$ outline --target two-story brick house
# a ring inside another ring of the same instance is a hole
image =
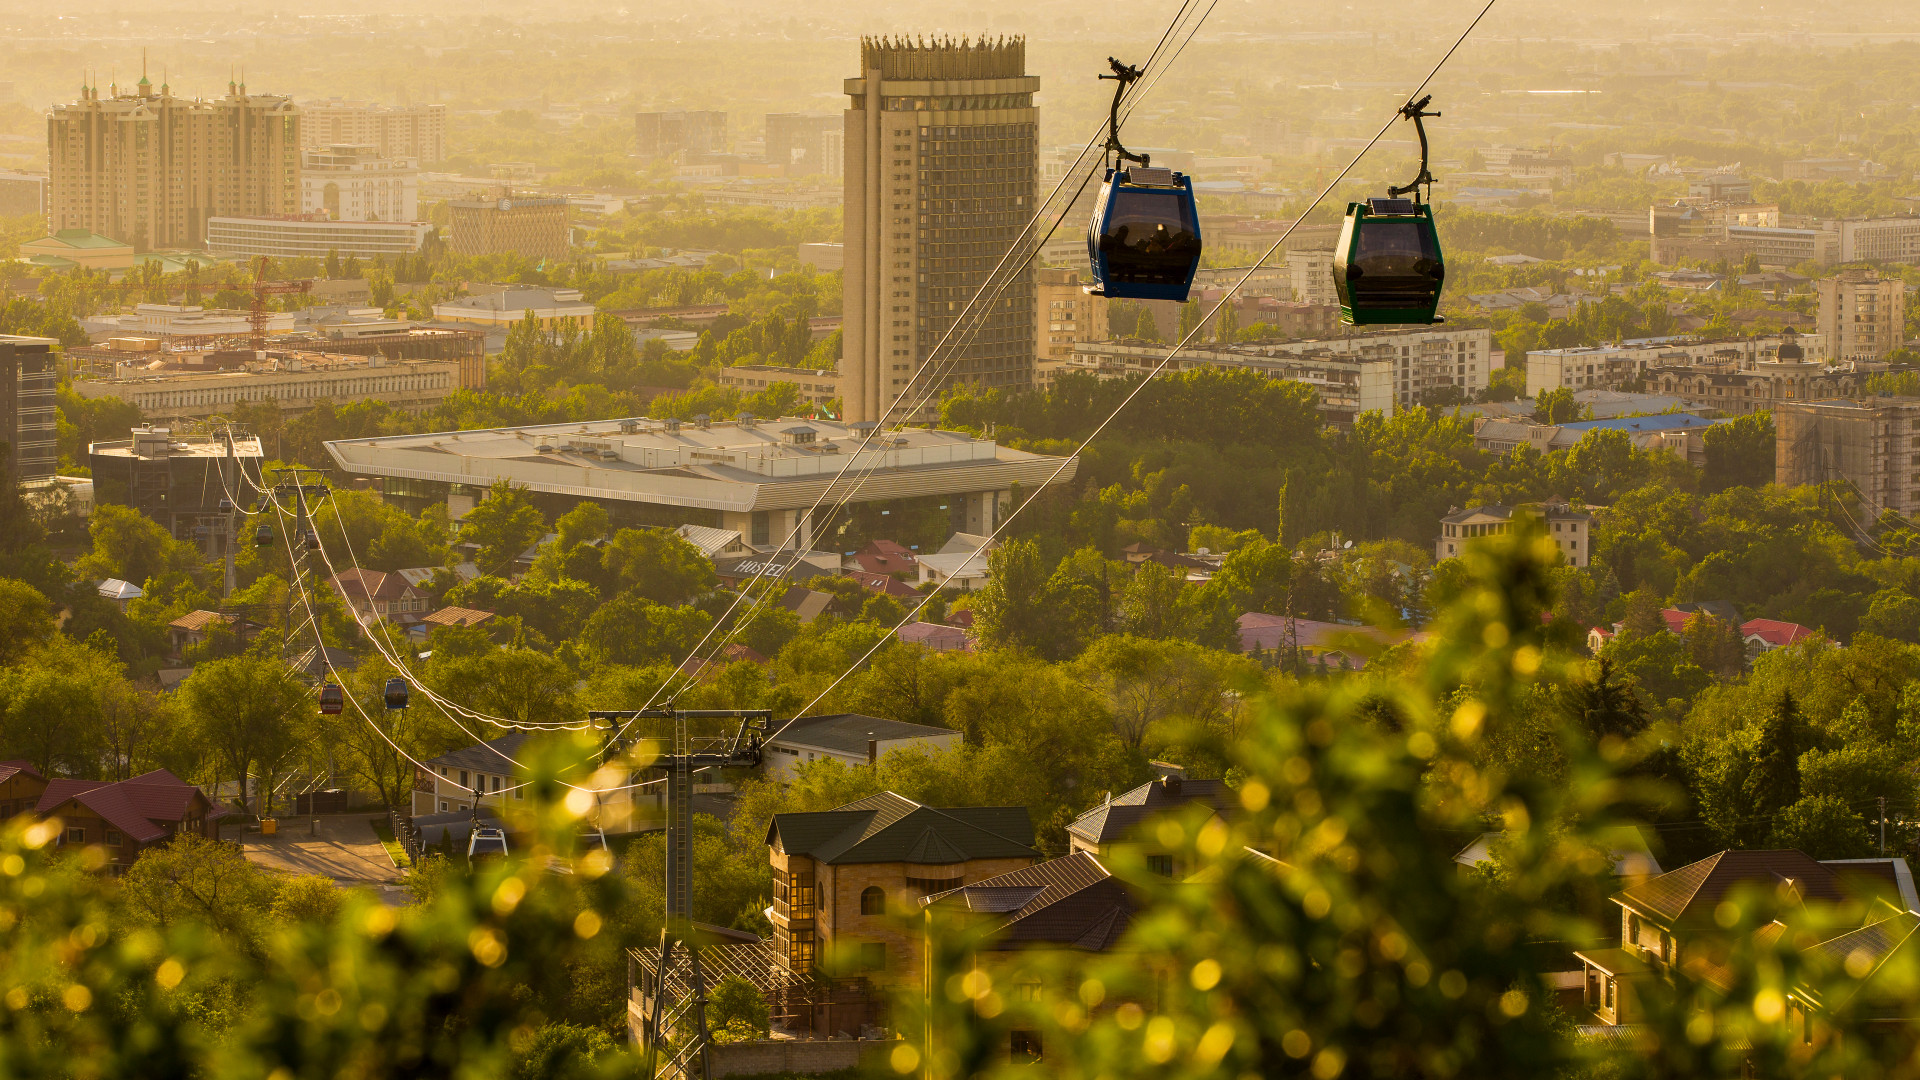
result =
[[[920,900],[1039,862],[1031,821],[1025,807],[928,807],[891,792],[883,792],[830,811],[774,815],[766,838],[773,872],[773,902],[768,913],[773,926],[775,961],[793,971],[816,972],[829,977],[858,976],[879,984],[917,979],[920,949],[902,914],[917,913]]]

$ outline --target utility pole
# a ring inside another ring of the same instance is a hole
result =
[[[759,765],[771,720],[771,710],[589,710],[589,719],[613,722],[652,719],[672,720],[672,752],[656,759],[649,767],[664,772],[668,783],[665,884],[665,913],[657,969],[641,983],[652,1002],[642,1031],[647,1055],[646,1077],[711,1080],[710,1035],[706,1020],[707,986],[699,950],[694,944],[691,915],[692,869],[692,776],[701,770],[729,765]],[[687,722],[692,719],[739,719],[739,727],[730,737],[691,738]],[[624,728],[610,728],[602,760],[608,762],[633,745],[617,736]],[[681,1041],[661,1068],[658,1052],[671,1032]]]

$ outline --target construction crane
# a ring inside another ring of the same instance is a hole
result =
[[[274,295],[301,294],[310,292],[313,284],[311,279],[271,281],[265,279],[270,259],[263,255],[257,257],[254,267],[254,279],[251,286],[253,296],[249,318],[251,327],[250,348],[257,354],[265,349],[268,317],[267,298]]]

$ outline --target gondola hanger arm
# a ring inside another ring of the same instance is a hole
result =
[[[1427,188],[1427,199],[1434,180],[1429,170],[1429,147],[1422,118],[1442,116],[1438,111],[1426,112],[1426,106],[1432,101],[1432,95],[1428,94],[1415,101],[1410,101],[1398,110],[1399,115],[1414,122],[1420,149],[1420,170],[1414,179],[1405,185],[1389,187],[1388,194],[1391,199],[1412,193],[1416,202],[1423,201],[1420,190],[1423,186]]]
[[[1118,109],[1129,87],[1143,75],[1141,68],[1121,63],[1117,58],[1109,57],[1109,64],[1113,73],[1097,76],[1102,80],[1113,80],[1117,82],[1116,90],[1111,104],[1109,134],[1104,149],[1114,154],[1118,161],[1132,161],[1144,166],[1150,166],[1149,156],[1134,153],[1126,149],[1120,142]]]

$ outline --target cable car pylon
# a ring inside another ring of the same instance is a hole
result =
[[[648,767],[667,773],[667,801],[665,880],[665,915],[657,964],[653,972],[643,972],[642,989],[650,1000],[642,1036],[648,1060],[643,1076],[711,1080],[710,1033],[706,1018],[707,978],[694,937],[691,907],[693,775],[703,769],[733,765],[759,766],[772,718],[771,710],[684,710],[660,709],[588,711],[589,720],[667,719],[673,722],[672,752],[658,757]],[[729,737],[692,737],[688,730],[689,719],[739,719],[739,728]],[[615,733],[625,728],[612,728],[601,755],[607,763],[629,748],[633,740],[620,740]],[[658,1056],[669,1035],[679,1040],[663,1065]]]

